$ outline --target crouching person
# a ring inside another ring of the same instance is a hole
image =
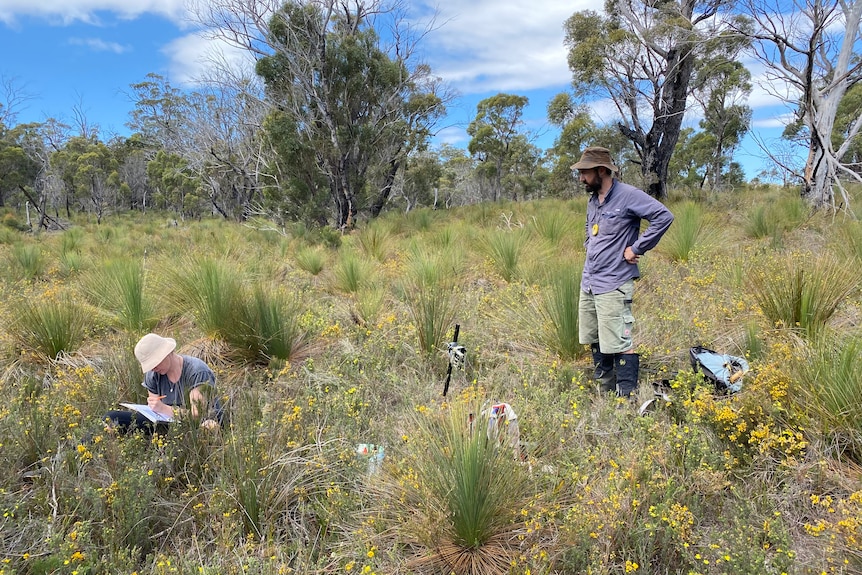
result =
[[[195,357],[175,353],[176,342],[173,338],[163,337],[154,333],[149,333],[141,338],[135,346],[135,355],[144,374],[143,385],[148,392],[147,407],[157,414],[158,420],[154,421],[139,411],[110,411],[103,417],[123,433],[134,427],[148,434],[165,432],[170,422],[190,416],[194,421],[200,421],[203,428],[218,430],[222,425],[222,409],[215,395],[215,374],[205,362]]]

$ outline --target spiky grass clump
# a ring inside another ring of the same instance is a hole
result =
[[[804,349],[802,360],[794,363],[796,392],[792,397],[796,399],[801,410],[809,416],[811,423],[828,442],[834,445],[839,457],[846,456],[858,464],[862,464],[862,412],[859,408],[859,399],[862,394],[862,338],[855,336],[843,341],[830,337],[821,338]]]
[[[89,314],[69,298],[58,300],[53,299],[22,303],[18,317],[11,328],[14,339],[23,350],[29,351],[50,359],[56,359],[60,354],[76,352],[86,336],[89,325]]]
[[[529,221],[529,227],[534,230],[540,236],[552,244],[556,244],[566,237],[573,233],[574,229],[573,217],[567,212],[563,210],[555,210],[553,211],[542,211],[531,217]]]
[[[432,253],[421,250],[414,250],[407,265],[407,274],[400,284],[400,288],[416,329],[420,350],[428,355],[438,349],[452,325],[457,311],[457,287],[460,276],[460,259],[453,256],[453,252]]]
[[[757,205],[747,212],[746,216],[745,231],[751,238],[763,238],[768,237],[772,238],[772,243],[776,245],[780,243],[784,233],[799,226],[808,214],[808,207],[800,197],[781,195],[769,203]]]
[[[428,284],[416,281],[406,281],[403,286],[403,291],[411,317],[416,327],[419,349],[426,354],[430,354],[439,349],[444,341],[446,334],[454,322],[457,311],[457,294],[449,286],[438,284]]]
[[[319,275],[323,270],[326,262],[326,258],[324,250],[317,246],[312,247],[305,247],[298,249],[294,255],[294,259],[300,268],[314,276]]]
[[[834,249],[845,258],[850,259],[858,263],[862,262],[862,223],[856,220],[850,221],[842,221],[835,224],[834,229],[836,233],[829,236]]]
[[[87,277],[85,281],[85,292],[89,300],[95,305],[107,310],[113,317],[116,324],[131,333],[144,333],[151,330],[158,321],[158,313],[155,303],[149,296],[145,289],[145,269],[139,260],[121,259],[109,261]]]
[[[332,285],[338,291],[346,293],[355,293],[367,285],[372,281],[374,270],[372,262],[361,257],[353,251],[348,250],[341,253],[333,268],[333,278]]]
[[[709,220],[702,205],[691,201],[686,201],[674,207],[673,211],[675,218],[673,224],[658,246],[659,251],[675,261],[688,261],[696,248],[702,249],[707,247],[708,242],[712,239],[709,233]]]
[[[855,270],[831,257],[795,256],[791,254],[783,261],[773,263],[753,276],[750,285],[753,296],[766,317],[774,325],[800,332],[809,338],[821,333],[838,309],[859,288],[859,280]]]
[[[380,223],[373,225],[369,225],[360,231],[358,237],[358,241],[364,253],[370,258],[379,262],[383,262],[389,257],[392,247],[391,232]]]
[[[211,338],[223,338],[242,324],[236,313],[241,309],[243,298],[243,283],[240,269],[214,259],[206,258],[197,262],[187,259],[171,270],[163,280],[164,284],[163,291],[170,312],[180,315],[190,314],[198,328]]]
[[[518,537],[522,527],[517,517],[533,493],[526,468],[514,458],[512,448],[487,437],[480,405],[457,402],[447,410],[418,417],[407,440],[403,467],[391,470],[395,474],[384,480],[391,488],[388,492],[392,499],[386,502],[402,513],[399,534],[409,544],[415,546],[417,558],[409,565],[419,573],[445,573],[485,575],[508,573],[521,553]],[[399,477],[406,469],[413,477]]]
[[[523,230],[519,229],[514,231],[504,230],[494,230],[489,233],[485,241],[485,248],[494,265],[495,269],[505,281],[510,282],[518,278],[520,270],[520,263],[529,240],[529,234]]]
[[[38,245],[23,242],[14,244],[11,253],[12,264],[17,268],[21,277],[28,280],[32,280],[39,277],[43,274],[45,266],[44,256],[41,249]]]
[[[243,298],[238,314],[239,323],[222,331],[225,339],[242,356],[252,361],[267,363],[275,360],[288,362],[297,360],[308,345],[308,334],[299,321],[303,312],[298,301],[285,292],[259,285],[254,287],[250,298]]]
[[[579,320],[578,309],[582,263],[578,262],[561,267],[551,274],[549,285],[542,291],[542,300],[538,315],[542,320],[542,341],[562,359],[567,360],[575,359],[581,352],[583,347],[579,342]]]

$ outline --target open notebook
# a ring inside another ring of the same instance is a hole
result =
[[[151,421],[155,423],[164,422],[173,422],[173,417],[156,412],[146,404],[121,403],[120,405],[141,413]]]

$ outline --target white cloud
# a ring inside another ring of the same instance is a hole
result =
[[[539,0],[529,3],[518,0],[480,0],[468,3],[461,0],[440,0],[436,5],[436,22],[438,27],[425,38],[427,58],[434,71],[461,92],[467,94],[494,91],[523,91],[566,86],[571,82],[571,74],[567,66],[563,27],[565,20],[577,11],[594,7],[594,3],[583,0]]]
[[[207,75],[214,61],[219,62],[221,66],[227,65],[231,69],[239,69],[250,73],[254,64],[253,60],[248,53],[217,40],[208,39],[196,34],[189,34],[172,41],[161,50],[169,58],[168,75],[171,81],[181,85],[192,86],[199,84]]]
[[[793,123],[796,119],[793,113],[785,113],[783,114],[778,114],[770,117],[758,119],[752,121],[752,128],[759,129],[783,129],[788,125]]]
[[[469,139],[469,137],[464,129],[456,126],[449,126],[439,131],[435,136],[435,141],[441,144],[449,144],[455,146],[460,146],[466,144]]]
[[[68,43],[72,45],[83,46],[97,52],[112,52],[116,54],[121,54],[130,50],[132,48],[115,42],[110,42],[97,38],[70,38]]]
[[[183,22],[184,6],[186,0],[1,0],[0,5],[0,21],[14,26],[18,19],[23,16],[42,18],[60,24],[68,24],[75,21],[79,21],[94,24],[100,24],[98,12],[112,13],[123,19],[132,19],[146,13],[159,14],[178,23]]]

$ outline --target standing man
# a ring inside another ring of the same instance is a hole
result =
[[[634,320],[632,313],[634,282],[640,275],[637,263],[641,256],[656,246],[673,221],[674,216],[663,204],[643,191],[615,179],[612,175],[619,170],[612,162],[609,149],[589,146],[571,169],[578,171],[578,179],[591,195],[587,206],[586,229],[586,256],[582,277],[579,304],[579,342],[590,345],[595,367],[594,378],[599,381],[601,391],[616,391],[618,396],[630,398],[638,386],[639,355],[635,353],[632,335]],[[640,228],[642,218],[650,223],[641,235]]]

